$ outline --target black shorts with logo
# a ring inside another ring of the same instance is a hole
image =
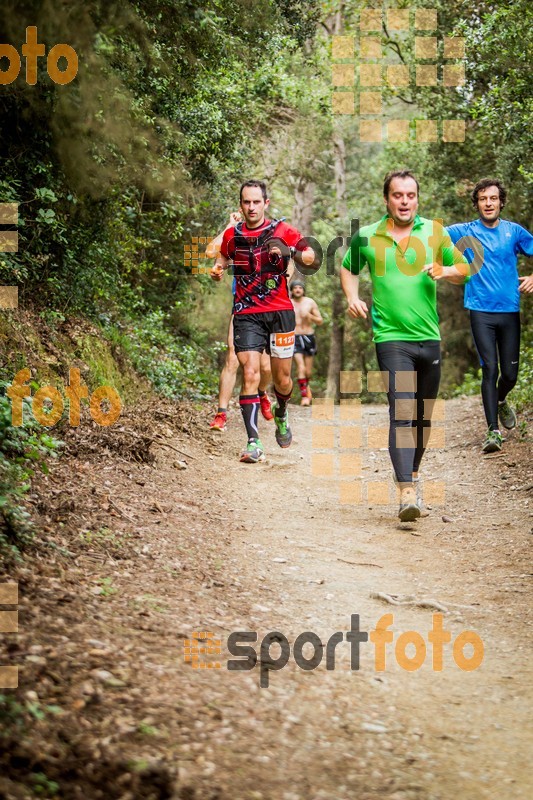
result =
[[[284,358],[292,357],[294,346],[295,312],[287,309],[274,312],[239,314],[234,315],[234,344],[236,352],[256,351],[261,352],[265,351],[274,356]],[[277,347],[278,343],[280,349],[278,353]]]
[[[297,334],[295,340],[295,354],[300,354],[310,356],[314,356],[317,351],[316,338],[314,334]]]

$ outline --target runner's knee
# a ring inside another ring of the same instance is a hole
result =
[[[492,384],[496,384],[498,377],[498,366],[496,362],[485,362],[482,366],[482,376],[484,381]]]
[[[507,391],[510,391],[515,385],[517,381],[518,377],[518,369],[519,365],[509,364],[503,366],[502,364],[502,369],[500,379],[508,388]]]
[[[251,363],[243,364],[243,376],[244,382],[248,384],[251,383],[259,382],[260,376],[260,371],[259,366]]]

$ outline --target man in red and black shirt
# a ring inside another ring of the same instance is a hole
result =
[[[272,221],[264,217],[269,203],[265,182],[252,180],[244,183],[240,191],[240,207],[245,221],[225,231],[218,256],[210,274],[213,280],[220,280],[232,261],[236,284],[233,309],[235,352],[244,371],[240,403],[249,443],[241,456],[241,461],[252,463],[264,460],[264,449],[258,435],[257,420],[259,405],[260,355],[265,350],[270,353],[276,402],[273,407],[276,426],[276,440],[280,447],[289,447],[293,438],[288,422],[287,404],[292,392],[291,366],[294,349],[295,316],[287,285],[287,268],[291,258],[301,266],[315,268],[315,254],[297,230],[281,221]]]

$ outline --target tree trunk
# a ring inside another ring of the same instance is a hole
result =
[[[338,402],[340,394],[340,375],[343,365],[344,337],[344,296],[338,281],[337,283],[332,302],[332,324],[330,338],[330,350],[327,380],[326,396]],[[340,126],[340,120],[336,119],[333,122],[333,143],[337,228],[337,235],[341,236],[346,235],[345,230],[347,219],[346,188],[346,154],[345,145]],[[334,23],[334,35],[343,34],[343,22],[344,2],[341,0],[338,7]]]
[[[344,337],[344,295],[338,282],[332,300],[332,323],[330,341],[330,355],[328,369],[326,395],[338,402],[340,394],[340,375],[343,365]],[[346,164],[344,140],[336,120],[333,139],[336,203],[337,229],[338,235],[342,236],[346,233],[345,229],[347,218],[346,189]]]
[[[315,189],[315,183],[307,178],[301,177],[297,179],[294,193],[295,203],[293,208],[292,223],[304,236],[312,234],[313,208]]]
[[[299,177],[296,182],[294,193],[295,202],[293,207],[292,220],[292,224],[304,237],[312,235],[313,209],[315,191],[315,183],[307,178],[303,177]],[[305,285],[305,276],[300,273],[295,264],[295,276],[302,280]]]

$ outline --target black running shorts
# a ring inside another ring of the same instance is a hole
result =
[[[297,334],[295,341],[295,354],[301,354],[305,356],[314,356],[317,351],[316,338],[314,334]]]
[[[289,309],[275,312],[239,314],[234,316],[234,344],[236,352],[256,351],[261,352],[265,351],[274,357],[283,358],[291,358],[294,351],[294,343],[295,315],[294,311]]]

